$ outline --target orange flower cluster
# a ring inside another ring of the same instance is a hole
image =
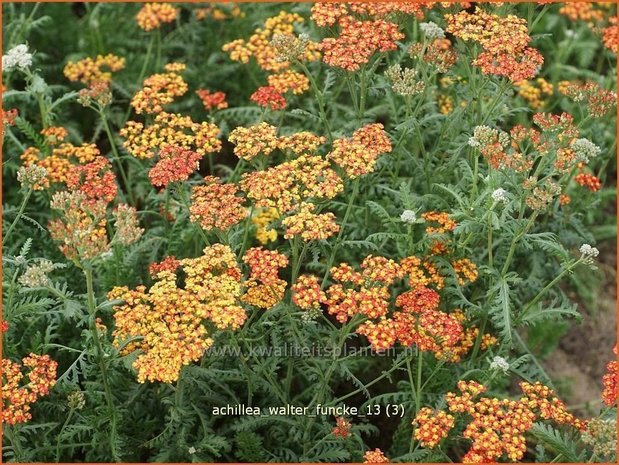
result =
[[[592,24],[603,20],[605,15],[603,11],[594,8],[594,4],[591,2],[569,2],[564,4],[560,9],[559,12],[567,17],[572,21],[581,20]]]
[[[384,126],[379,123],[375,123],[366,125],[354,131],[351,138],[338,139],[333,142],[333,149],[326,157],[332,160],[346,172],[347,176],[353,179],[359,176],[372,172],[376,164],[378,157],[382,154],[391,152],[392,146],[388,136],[384,130]]]
[[[231,131],[228,140],[235,145],[234,152],[238,157],[249,161],[261,154],[267,156],[278,147],[277,128],[265,122],[262,122],[247,128],[243,127],[238,127]]]
[[[136,20],[139,27],[145,31],[150,31],[159,27],[164,23],[170,23],[176,20],[176,19],[180,11],[168,3],[145,3],[136,15]]]
[[[529,79],[535,76],[543,63],[543,58],[539,51],[529,46],[531,39],[528,33],[526,20],[512,15],[502,17],[486,12],[478,6],[473,14],[463,10],[455,14],[449,14],[445,15],[448,25],[446,30],[464,41],[476,41],[482,45],[483,50],[472,63],[481,67],[483,74],[493,74],[505,77],[514,82]]]
[[[604,46],[616,54],[619,52],[619,32],[617,24],[617,17],[611,17],[609,26],[603,29],[602,33],[603,35],[603,42]]]
[[[160,262],[156,263],[152,263],[149,267],[149,274],[152,279],[156,279],[157,275],[162,272],[176,273],[177,269],[181,266],[181,261],[177,259],[173,256],[169,256]]]
[[[385,463],[389,463],[389,460],[380,449],[377,448],[372,451],[367,451],[364,455],[364,462],[362,463],[368,464]]]
[[[21,364],[7,359],[2,359],[2,423],[13,425],[27,422],[32,418],[30,406],[40,398],[47,395],[56,382],[57,362],[53,361],[48,355],[37,355],[32,353],[23,358]],[[28,383],[22,384],[24,377],[22,367],[26,367],[30,370],[27,375]]]
[[[93,101],[104,108],[112,102],[112,94],[109,82],[105,81],[96,81],[91,83],[85,88],[81,89],[78,93],[77,101],[84,106],[87,107],[91,106]]]
[[[12,109],[8,110],[2,110],[2,124],[5,124],[9,126],[14,126],[16,118],[19,116],[18,110],[16,109]]]
[[[457,276],[458,282],[460,286],[464,286],[468,282],[472,283],[476,281],[478,277],[478,273],[476,265],[468,259],[461,259],[453,262],[452,265],[455,272]]]
[[[281,11],[278,15],[267,19],[263,28],[258,28],[248,40],[238,39],[223,46],[223,51],[229,53],[232,60],[247,64],[252,56],[255,58],[258,64],[263,70],[273,72],[280,72],[286,70],[290,67],[290,62],[285,60],[278,60],[278,55],[277,51],[270,43],[271,39],[277,36],[290,36],[294,34],[294,29],[293,25],[304,21],[300,15]],[[298,56],[299,59],[304,59],[310,61],[316,60],[319,56],[317,53],[315,44],[308,42],[302,56]]]
[[[230,248],[221,244],[216,244],[205,249],[201,257],[170,262],[155,269],[157,282],[147,291],[143,285],[131,290],[126,287],[116,287],[107,295],[110,300],[123,300],[123,304],[114,307],[114,317],[116,325],[114,332],[114,344],[119,347],[129,338],[141,338],[123,347],[123,354],[141,350],[133,365],[137,372],[138,382],[153,381],[172,383],[178,379],[182,367],[200,359],[213,342],[202,321],[209,320],[217,330],[236,330],[244,323],[246,316],[244,309],[237,304],[241,294],[241,273],[234,254]],[[182,269],[184,276],[184,288],[178,286],[177,269]],[[172,272],[172,264],[177,265]]]
[[[116,196],[117,192],[116,178],[112,168],[111,162],[106,158],[99,156],[90,163],[76,167],[68,173],[67,185],[71,190],[78,191],[84,195],[87,202],[93,202],[102,201],[109,203],[113,201]]]
[[[148,175],[153,186],[158,187],[167,187],[169,183],[187,180],[191,174],[198,170],[199,166],[199,162],[202,157],[201,154],[185,148],[172,145],[168,145],[161,149],[159,153],[159,159],[155,165],[150,169]]]
[[[310,84],[309,80],[305,75],[292,70],[287,70],[276,74],[272,74],[267,77],[268,84],[274,88],[280,93],[284,93],[290,91],[296,95],[302,94],[309,89]]]
[[[473,348],[479,335],[479,329],[473,325],[464,328],[463,336],[458,343],[437,354],[437,358],[454,363],[460,362],[465,355]],[[484,333],[481,337],[480,350],[485,351],[498,343],[498,339],[494,336],[488,333]],[[467,322],[467,318],[461,310],[456,310],[450,314],[464,326]]]
[[[243,257],[243,261],[250,267],[250,277],[244,284],[246,288],[245,293],[242,298],[243,302],[264,309],[269,309],[281,301],[283,298],[286,286],[286,281],[280,279],[278,274],[280,269],[285,268],[288,264],[288,258],[284,255],[275,251],[271,251],[260,247],[255,247],[248,250]]]
[[[589,114],[594,117],[602,117],[616,106],[617,98],[616,92],[609,90],[602,89],[598,84],[590,81],[584,84],[578,83],[570,83],[562,89],[563,93],[572,99],[576,102],[585,102]]]
[[[413,422],[414,427],[414,438],[426,447],[433,448],[437,446],[440,441],[448,436],[449,431],[453,428],[455,421],[453,416],[443,411],[436,411],[427,407],[423,407],[418,412]]]
[[[616,406],[619,394],[619,390],[617,382],[618,378],[618,365],[617,360],[612,360],[607,365],[606,369],[607,373],[604,375],[602,380],[604,389],[602,395],[603,402],[609,407]],[[617,355],[617,346],[615,346],[612,351]]]
[[[225,183],[221,183],[219,178],[215,176],[208,176],[204,178],[204,185],[195,186],[192,190],[190,213],[190,218],[192,222],[199,223],[202,228],[207,231],[214,229],[225,230],[238,223],[247,217],[247,212],[243,205],[243,198],[236,195],[238,191],[234,184]]]
[[[327,298],[325,293],[321,289],[321,287],[317,277],[312,275],[301,275],[291,287],[292,293],[292,302],[300,308],[306,310],[316,309],[320,308],[321,303],[325,303]]]
[[[431,212],[426,212],[421,215],[424,220],[429,223],[437,223],[439,226],[428,225],[426,228],[426,234],[444,234],[453,231],[458,224],[450,218],[448,213],[444,212],[429,211]]]
[[[585,173],[579,173],[574,177],[574,181],[578,184],[588,189],[592,192],[596,192],[601,189],[602,185],[600,179],[595,176],[591,174]]]
[[[255,201],[256,206],[266,208],[276,208],[280,213],[291,212],[297,209],[304,202],[310,199],[332,199],[344,189],[342,181],[334,170],[330,168],[329,162],[317,155],[302,155],[295,159],[264,170],[244,174],[241,183],[241,189],[247,193],[248,198]]]
[[[335,222],[336,216],[330,212],[322,214],[318,214],[314,213],[315,207],[313,204],[303,202],[300,206],[299,210],[283,220],[282,223],[286,228],[285,239],[289,239],[299,235],[305,241],[309,241],[324,240],[339,232],[340,226]]]
[[[221,147],[221,141],[217,138],[219,134],[219,129],[215,124],[207,122],[197,123],[187,116],[162,112],[157,114],[152,124],[146,127],[142,123],[134,121],[127,122],[126,126],[120,130],[120,135],[125,138],[123,145],[129,153],[138,158],[146,159],[154,157],[157,151],[161,151],[167,146],[174,146],[185,149],[191,149],[202,155],[219,151]]]
[[[196,93],[202,102],[204,106],[207,111],[220,110],[228,108],[228,103],[226,100],[226,94],[220,91],[212,92],[206,89],[200,89],[196,91]]]
[[[200,21],[207,18],[211,18],[216,21],[220,21],[232,18],[241,18],[245,17],[245,13],[242,11],[238,5],[234,5],[230,8],[231,7],[226,8],[210,6],[205,8],[197,8],[194,12],[196,19]],[[226,7],[229,5],[225,5]]]
[[[133,97],[131,101],[131,105],[135,110],[137,114],[147,113],[148,114],[155,114],[163,111],[163,106],[170,103],[187,92],[188,86],[179,73],[185,70],[185,65],[178,63],[170,63],[165,66],[166,73],[151,75],[143,81],[142,89],[137,92]]]
[[[112,78],[112,73],[124,69],[125,65],[125,59],[112,54],[106,55],[99,55],[94,59],[89,57],[75,62],[68,62],[65,66],[63,71],[65,76],[71,81],[79,81],[86,84],[89,84],[100,81],[109,82]]]
[[[397,41],[405,38],[404,34],[400,32],[397,24],[383,20],[367,21],[361,21],[349,16],[343,16],[338,21],[340,28],[339,36],[335,38],[324,38],[320,45],[323,55],[323,61],[330,66],[341,68],[347,71],[357,71],[361,65],[368,63],[372,55],[378,52],[392,51],[397,49]]]
[[[519,400],[479,397],[487,388],[474,381],[458,381],[459,394],[448,392],[445,397],[449,412],[453,414],[465,414],[471,418],[462,435],[472,441],[472,446],[462,458],[463,463],[485,463],[494,462],[505,456],[512,462],[521,460],[526,450],[525,434],[538,419],[552,420],[560,424],[569,424],[580,430],[585,429],[585,424],[566,411],[565,404],[554,395],[552,390],[538,382],[534,384],[523,382],[519,384],[524,394]],[[417,427],[414,434],[423,446],[433,448],[447,435],[454,425],[454,417],[446,412],[434,412],[427,408],[423,408],[412,423]]]
[[[415,16],[419,19],[423,18],[423,9],[426,5],[419,2],[378,2],[374,3],[358,2],[345,3],[337,2],[317,2],[312,6],[311,13],[311,18],[319,27],[332,26],[340,19],[351,14],[374,18],[383,18],[391,14],[396,13]]]
[[[250,97],[250,100],[265,108],[269,108],[272,110],[281,110],[285,108],[287,104],[286,100],[282,94],[274,87],[270,86],[262,86],[255,91]]]

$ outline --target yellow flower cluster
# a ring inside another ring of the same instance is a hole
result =
[[[335,222],[335,215],[330,212],[322,214],[318,214],[314,213],[315,207],[312,203],[302,203],[299,210],[290,216],[284,219],[282,223],[286,228],[285,239],[289,239],[295,236],[299,236],[305,241],[323,240],[328,238],[337,233],[340,229],[339,225]]]
[[[234,152],[238,157],[249,161],[261,154],[267,156],[278,147],[277,128],[265,122],[260,123],[247,128],[243,127],[238,127],[231,131],[228,140],[235,145]]]
[[[383,129],[383,125],[379,123],[369,124],[358,129],[354,132],[351,138],[338,139],[333,142],[333,150],[328,154],[327,158],[332,160],[343,169],[351,179],[372,172],[379,156],[382,154],[391,152],[392,148],[391,143],[387,134]]]
[[[244,18],[245,14],[238,5],[233,5],[232,8],[225,9],[221,7],[217,7],[211,6],[204,8],[197,8],[194,12],[195,16],[198,21],[204,20],[210,18],[216,21],[220,21],[228,19],[237,18]]]
[[[288,91],[292,91],[296,95],[301,94],[309,89],[310,81],[305,75],[292,70],[286,70],[280,73],[269,75],[267,79],[269,86],[273,87],[282,94]]]
[[[98,55],[95,59],[88,57],[76,62],[68,62],[64,68],[64,74],[71,82],[79,81],[86,84],[101,81],[107,82],[111,81],[113,72],[117,72],[125,68],[125,59],[112,54],[106,55]]]
[[[166,73],[152,75],[144,80],[142,89],[137,92],[133,97],[131,101],[131,105],[135,110],[137,114],[147,113],[151,114],[163,112],[163,105],[173,102],[175,98],[183,95],[188,91],[188,86],[179,73],[185,70],[185,65],[180,63],[170,63],[165,66]]]
[[[277,239],[278,235],[277,230],[269,226],[280,217],[280,216],[276,208],[263,208],[259,213],[252,218],[252,222],[256,228],[256,238],[260,244],[264,245]]]
[[[159,27],[164,23],[168,23],[173,22],[177,17],[179,12],[180,11],[168,3],[162,2],[158,3],[146,3],[139,11],[136,16],[137,23],[140,28],[146,31],[150,31]]]
[[[185,148],[192,148],[202,155],[219,151],[222,143],[216,138],[219,134],[219,129],[215,124],[206,122],[196,123],[190,117],[161,111],[155,118],[153,124],[147,127],[142,123],[130,120],[120,132],[121,136],[125,138],[123,145],[129,153],[138,158],[151,158],[155,156],[155,151],[160,150],[168,146],[175,146]]]
[[[546,97],[552,96],[553,92],[553,85],[542,78],[539,78],[534,81],[521,81],[514,83],[518,90],[518,95],[524,99],[532,109],[537,110],[545,106],[547,103]]]
[[[184,288],[178,286],[176,273],[168,269],[161,270],[156,276],[157,282],[147,291],[143,285],[131,290],[126,287],[116,287],[109,293],[108,298],[122,300],[123,304],[114,307],[114,317],[116,324],[114,344],[119,348],[128,338],[141,338],[124,346],[122,353],[126,354],[137,350],[141,351],[133,365],[137,372],[138,382],[157,381],[172,383],[178,379],[182,367],[200,359],[213,342],[202,320],[208,320],[219,330],[237,330],[246,320],[245,310],[237,304],[242,292],[240,279],[241,273],[232,250],[227,246],[216,244],[205,249],[201,257],[178,261],[185,277]]]
[[[243,261],[250,267],[250,277],[244,284],[246,289],[242,299],[243,302],[263,309],[270,309],[282,300],[284,296],[286,285],[286,281],[279,278],[278,274],[280,269],[285,268],[288,264],[288,258],[284,255],[276,251],[267,250],[261,247],[255,247],[248,250],[243,257]]]

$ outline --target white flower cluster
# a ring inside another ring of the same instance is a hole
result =
[[[404,210],[401,215],[400,218],[401,221],[408,224],[414,224],[417,220],[416,214],[414,211],[410,210]]]
[[[497,130],[484,125],[481,125],[474,128],[473,136],[469,138],[468,143],[469,146],[474,147],[486,146],[498,141],[503,148],[506,148],[510,143],[508,134],[503,131]]]
[[[506,359],[502,357],[498,356],[495,356],[492,360],[490,367],[491,370],[502,371],[505,373],[509,370],[510,366]]]
[[[509,202],[508,193],[505,189],[499,188],[498,188],[491,194],[492,198],[495,202],[507,203]]]
[[[14,47],[7,52],[7,54],[2,56],[2,71],[9,71],[15,68],[18,68],[23,70],[26,69],[32,65],[32,59],[33,55],[28,52],[28,48],[25,44],[21,44]]]
[[[424,34],[427,38],[432,40],[435,39],[443,39],[445,36],[444,30],[434,23],[435,22],[423,22],[419,25]]]
[[[596,145],[587,139],[585,138],[580,138],[573,141],[570,146],[576,155],[577,159],[580,161],[587,163],[589,162],[591,158],[595,158],[601,153],[601,149]]]
[[[582,255],[582,259],[584,264],[591,265],[594,263],[594,258],[599,255],[599,250],[596,248],[588,244],[583,244],[579,250]]]

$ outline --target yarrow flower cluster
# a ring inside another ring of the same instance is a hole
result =
[[[64,74],[71,82],[79,81],[85,84],[91,84],[97,82],[108,82],[112,80],[112,73],[118,72],[125,68],[126,59],[112,54],[105,55],[97,55],[94,59],[89,57],[83,59],[76,62],[69,61],[64,68]]]
[[[594,260],[599,254],[599,250],[596,248],[588,244],[583,244],[579,249],[583,263],[590,265],[594,264]]]
[[[368,464],[389,463],[389,460],[380,449],[376,448],[376,449],[369,451],[365,452],[364,457],[364,462],[362,463]]]
[[[417,217],[415,212],[411,210],[404,210],[400,216],[400,220],[405,223],[409,224],[413,224],[417,222]]]
[[[351,138],[337,139],[333,141],[333,148],[327,157],[343,169],[348,177],[352,179],[372,172],[380,155],[391,152],[392,146],[382,124],[378,123],[366,125],[359,129],[355,130]]]
[[[287,104],[286,100],[282,94],[273,86],[262,86],[255,91],[250,97],[251,100],[260,106],[274,110],[281,110],[285,108]]]
[[[386,70],[385,75],[389,80],[395,93],[399,95],[406,96],[416,95],[422,92],[425,88],[425,82],[421,80],[416,79],[417,71],[412,68],[402,68],[399,63],[391,66]]]
[[[607,364],[606,373],[603,377],[602,381],[604,390],[603,388],[602,398],[605,404],[610,407],[617,405],[618,395],[619,397],[618,374],[618,364],[617,360],[612,360]],[[617,355],[617,345],[613,349],[614,354]]]
[[[56,382],[57,362],[53,360],[47,355],[38,355],[31,353],[30,355],[22,359],[21,363],[14,362],[8,359],[2,359],[2,422],[11,425],[28,422],[32,418],[31,407],[39,398],[47,395]],[[23,367],[29,370],[26,376],[28,382],[24,383]]]
[[[32,64],[33,55],[28,50],[28,46],[24,44],[19,44],[9,50],[6,54],[2,56],[2,71],[7,72],[14,69],[27,70]]]
[[[136,15],[136,20],[139,27],[145,31],[150,31],[159,28],[162,24],[174,22],[179,14],[179,10],[168,3],[145,3]]]
[[[498,203],[508,203],[509,201],[508,193],[505,189],[499,188],[492,192],[491,196],[494,201]]]
[[[505,77],[514,82],[530,79],[537,74],[544,60],[542,55],[535,49],[529,46],[530,40],[525,19],[510,15],[503,17],[489,13],[477,6],[473,13],[462,11],[456,14],[449,14],[445,15],[448,25],[446,30],[464,41],[476,41],[482,45],[483,50],[472,63],[479,66],[484,74],[493,74]]]
[[[135,110],[138,115],[144,113],[151,114],[162,113],[163,106],[170,103],[187,92],[188,86],[182,77],[180,73],[185,70],[185,65],[180,63],[170,63],[165,66],[165,73],[151,75],[143,81],[142,88],[133,97],[131,101],[131,105]]]
[[[276,251],[272,251],[259,247],[254,247],[246,251],[243,260],[249,267],[250,271],[250,278],[244,282],[245,289],[245,293],[242,298],[242,302],[264,309],[270,309],[283,299],[287,282],[279,277],[279,270],[285,268],[288,264],[288,258],[284,255]]]
[[[422,409],[412,422],[415,427],[415,437],[424,447],[435,448],[441,440],[446,438],[454,426],[456,414],[466,414],[470,419],[462,435],[472,441],[471,448],[462,458],[463,463],[487,463],[496,461],[504,457],[511,461],[521,460],[526,450],[525,433],[531,429],[536,420],[551,420],[557,423],[570,425],[580,430],[585,429],[585,423],[579,420],[567,411],[564,403],[556,397],[552,390],[538,382],[533,384],[521,381],[520,386],[524,394],[519,400],[479,397],[487,388],[474,381],[458,381],[459,394],[449,392],[445,397],[449,414],[443,411],[435,412],[428,408]]]
[[[42,260],[37,263],[29,266],[24,273],[19,279],[19,283],[26,288],[36,288],[47,287],[51,285],[51,281],[48,274],[55,270],[56,266],[49,260]]]
[[[200,359],[213,342],[203,321],[208,320],[216,330],[237,330],[246,320],[246,311],[238,304],[242,292],[240,271],[235,256],[229,247],[219,244],[204,248],[203,256],[175,262],[176,267],[158,267],[155,284],[148,290],[142,285],[131,291],[126,287],[115,287],[108,295],[109,300],[122,300],[123,304],[114,306],[114,318],[116,326],[114,332],[114,345],[123,347],[122,354],[140,351],[133,365],[137,372],[138,382],[155,381],[171,383],[177,380],[182,367]],[[181,268],[184,275],[184,285],[179,287],[177,274]],[[128,338],[140,338],[128,344],[124,344]]]
[[[228,108],[228,103],[226,100],[226,94],[220,91],[212,92],[207,89],[200,89],[196,91],[196,93],[202,102],[204,106],[207,111],[220,110]]]
[[[221,183],[219,178],[212,176],[208,176],[203,179],[204,184],[193,187],[191,196],[190,215],[191,221],[199,224],[204,230],[209,231],[213,229],[217,229],[224,231],[243,220],[247,217],[247,212],[243,205],[244,199],[237,195],[237,188],[234,184],[226,183]]]

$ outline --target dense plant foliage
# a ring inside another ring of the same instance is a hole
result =
[[[586,419],[567,406],[542,361],[564,331],[582,318],[582,305],[595,305],[603,274],[594,264],[615,248],[617,11],[613,3],[391,3],[207,4],[3,3],[3,458],[10,461],[413,462],[579,462],[615,460],[616,362],[609,363],[602,398]]]

